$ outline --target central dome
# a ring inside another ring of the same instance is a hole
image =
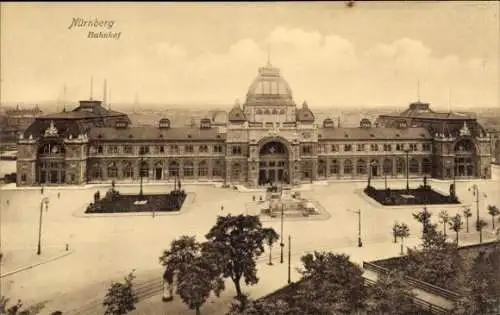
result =
[[[288,83],[280,76],[280,72],[278,68],[272,67],[269,63],[267,66],[259,68],[259,73],[250,86],[247,95],[247,102],[258,101],[263,100],[267,101],[272,100],[288,101],[288,102],[292,101],[292,93]]]

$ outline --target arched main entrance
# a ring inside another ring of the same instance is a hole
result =
[[[62,142],[58,139],[50,139],[43,142],[38,149],[37,155],[38,159],[37,166],[37,171],[38,183],[43,184],[61,184],[65,183],[65,148]]]
[[[276,141],[270,141],[262,146],[259,152],[259,175],[258,184],[260,185],[278,183],[289,183],[289,153],[287,147],[282,142]]]

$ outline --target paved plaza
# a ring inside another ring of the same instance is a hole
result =
[[[264,196],[264,191],[242,191],[218,188],[213,185],[187,185],[183,187],[192,197],[178,214],[132,215],[84,216],[83,211],[97,189],[103,193],[110,187],[46,188],[44,193],[50,199],[48,210],[43,212],[42,255],[48,260],[68,250],[68,254],[43,264],[1,278],[2,294],[14,299],[21,298],[28,303],[36,301],[47,301],[47,312],[59,309],[64,311],[76,309],[84,304],[93,303],[103,298],[112,280],[121,280],[130,270],[136,270],[137,283],[161,281],[161,268],[158,258],[164,249],[168,248],[171,241],[181,235],[196,235],[200,241],[213,225],[218,215],[245,213],[253,196]],[[314,250],[328,250],[350,254],[353,261],[358,262],[393,256],[399,254],[399,244],[394,244],[391,232],[394,221],[406,222],[409,226],[411,235],[407,245],[417,245],[422,226],[411,217],[413,212],[420,210],[421,206],[399,207],[384,207],[377,204],[361,193],[367,182],[338,181],[329,183],[317,183],[306,185],[301,192],[302,196],[319,202],[329,215],[320,220],[285,220],[283,235],[292,237],[292,280],[298,280],[298,274],[294,269],[300,265],[300,257],[303,253]],[[1,247],[5,258],[2,269],[14,270],[42,261],[36,254],[40,203],[42,196],[39,188],[17,189],[9,184],[1,188]],[[475,219],[475,207],[472,194],[467,189],[476,183],[481,193],[480,204],[480,215],[489,223],[487,237],[492,238],[491,218],[486,211],[487,204],[500,205],[499,185],[500,167],[494,166],[492,180],[457,181],[456,186],[461,205],[433,206],[428,207],[436,223],[439,210],[447,209],[450,215],[461,212],[464,205],[471,205],[474,215],[469,222],[472,232]],[[260,280],[258,285],[243,289],[254,297],[262,296],[286,284],[286,265],[279,264],[279,245],[273,248],[275,266],[267,266],[267,253],[262,257],[258,273]],[[357,248],[358,215],[347,210],[361,210],[363,248]],[[172,184],[159,185],[145,185],[145,194],[172,190]],[[429,180],[429,184],[437,190],[447,193],[451,182]],[[138,192],[138,187],[117,184],[117,189],[124,193]],[[280,233],[280,220],[264,220],[264,226],[273,228]],[[405,187],[405,180],[389,181],[390,188]],[[375,187],[384,187],[384,180],[372,180]],[[477,241],[472,234],[462,238],[468,243]],[[226,294],[233,294],[233,284],[227,283]],[[138,305],[148,308],[152,306],[146,300]],[[416,180],[411,182],[412,187],[416,187],[422,183]],[[160,306],[165,308],[174,307],[173,303]],[[160,300],[158,294],[150,300]]]

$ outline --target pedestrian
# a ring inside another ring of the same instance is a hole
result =
[[[57,193],[57,197],[59,200],[60,196],[60,192]]]
[[[256,198],[254,194],[252,197],[253,202],[255,202]]]
[[[42,185],[41,190],[41,191],[42,196],[44,192],[44,188]]]
[[[10,201],[8,200],[6,200],[6,204],[9,205],[10,203]]]
[[[225,211],[224,210],[224,206],[222,204],[221,208],[221,212]]]

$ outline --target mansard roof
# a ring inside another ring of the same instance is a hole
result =
[[[472,115],[449,111],[451,112],[437,112],[431,109],[429,103],[424,103],[419,101],[411,103],[407,109],[398,115],[381,115],[381,117],[385,117],[414,118],[428,119],[441,120],[461,120],[476,119]]]
[[[424,128],[406,128],[402,129],[398,128],[387,128],[383,127],[373,128],[368,128],[354,127],[352,128],[342,127],[340,128],[320,128],[318,131],[318,137],[322,140],[368,140],[368,139],[372,140],[376,139],[381,140],[421,140],[432,139],[432,135]]]
[[[89,136],[90,140],[115,141],[153,140],[174,141],[205,140],[216,140],[221,141],[225,139],[224,134],[219,134],[217,128],[208,128],[204,129],[187,127],[176,127],[168,129],[161,129],[157,127],[149,126],[136,126],[120,129],[107,127],[99,128],[94,128],[90,131]]]

